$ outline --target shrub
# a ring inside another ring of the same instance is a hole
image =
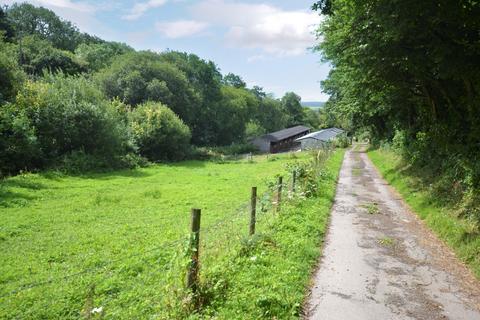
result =
[[[28,170],[32,168],[32,164],[38,155],[39,150],[34,128],[29,118],[22,111],[15,108],[15,105],[8,104],[0,108],[0,177],[15,173],[21,170]]]
[[[175,113],[167,107],[160,103],[148,102],[139,106],[131,112],[131,128],[134,139],[139,149],[140,154],[153,161],[164,160],[179,160],[184,158],[189,153],[191,134],[189,129]]]
[[[350,146],[351,144],[350,138],[345,134],[341,134],[335,138],[334,143],[335,146],[341,148],[346,148]]]
[[[40,167],[51,164],[76,151],[80,151],[86,154],[111,159],[124,154],[133,147],[129,140],[128,128],[117,108],[117,103],[107,101],[89,80],[81,77],[65,77],[61,75],[54,76],[50,75],[44,82],[27,82],[18,95],[16,101],[16,108],[26,114],[35,130],[40,149],[39,160],[41,161],[33,166]]]

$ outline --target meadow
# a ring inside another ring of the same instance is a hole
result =
[[[74,319],[82,316],[86,318],[181,318],[192,312],[181,288],[185,275],[187,238],[189,229],[190,208],[202,208],[202,253],[209,253],[203,264],[203,269],[215,273],[217,263],[216,258],[228,252],[230,241],[237,243],[248,234],[248,204],[251,186],[257,186],[263,195],[277,174],[290,175],[286,171],[286,164],[307,159],[309,154],[287,154],[278,156],[258,156],[250,160],[213,162],[205,161],[189,161],[172,164],[160,164],[145,168],[87,175],[69,176],[54,172],[35,174],[23,174],[3,180],[0,184],[0,255],[2,263],[0,267],[0,318],[10,319],[17,318],[46,319],[55,318]],[[269,229],[269,224],[259,224],[259,232]],[[339,167],[341,158],[338,154],[335,166]]]

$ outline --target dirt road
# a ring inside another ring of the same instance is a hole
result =
[[[340,175],[336,198],[332,213],[330,227],[319,268],[314,275],[311,291],[307,302],[305,319],[338,320],[350,320],[431,319],[480,320],[480,284],[466,268],[458,261],[450,250],[432,234],[416,216],[410,212],[398,195],[392,190],[380,176],[364,152],[348,151],[346,155]]]

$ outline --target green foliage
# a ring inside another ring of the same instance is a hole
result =
[[[0,181],[0,217],[2,221],[0,232],[0,295],[4,295],[26,284],[53,280],[50,284],[34,287],[0,300],[0,319],[33,318],[52,319],[64,314],[66,318],[81,318],[81,313],[87,306],[102,307],[106,318],[125,319],[141,319],[147,317],[166,319],[186,318],[184,312],[188,299],[183,289],[185,272],[183,254],[186,241],[174,246],[164,246],[172,241],[186,237],[190,219],[189,213],[192,205],[203,209],[201,242],[221,250],[201,250],[202,276],[213,269],[229,249],[224,246],[226,240],[238,247],[241,242],[228,236],[232,229],[217,226],[217,220],[232,221],[232,213],[249,199],[251,185],[257,185],[259,194],[267,191],[262,181],[284,171],[285,164],[289,161],[287,156],[279,156],[279,161],[267,162],[264,157],[258,157],[254,166],[246,161],[217,164],[212,162],[188,161],[174,164],[152,165],[147,168],[70,176],[55,172],[46,172],[39,174],[23,174]],[[318,201],[311,207],[311,225],[317,225]],[[243,219],[232,222],[243,232],[247,230],[248,221]],[[222,282],[207,278],[208,283],[217,283],[210,290],[221,290]],[[317,245],[318,237],[306,231],[301,237],[309,237]],[[304,259],[299,257],[297,265],[310,270],[310,266],[301,263]],[[89,271],[66,279],[62,278],[85,270]],[[296,280],[295,288],[303,287],[303,282]],[[291,277],[286,287],[294,286]],[[311,250],[318,250],[314,244]],[[282,268],[286,275],[288,268]],[[308,271],[302,275],[308,278]],[[295,295],[300,299],[300,291]],[[90,290],[94,283],[95,291]],[[272,289],[265,286],[262,290]]]
[[[15,45],[5,42],[1,33],[0,34],[0,102],[0,106],[6,101],[11,101],[16,94],[24,79],[24,74],[21,69],[16,59],[17,53],[17,48]]]
[[[351,140],[347,135],[343,133],[336,137],[333,142],[336,147],[342,148],[346,148],[350,146],[351,146]]]
[[[183,158],[188,154],[191,136],[189,128],[168,108],[160,103],[148,102],[137,107],[131,114],[131,128],[134,139],[139,149],[140,154],[146,157],[150,160],[158,161],[159,160],[178,160]]]
[[[266,97],[261,99],[255,113],[253,115],[254,119],[258,122],[261,127],[265,128],[266,132],[273,132],[284,128],[287,126],[288,116],[287,112],[283,107],[281,101],[268,97]]]
[[[122,54],[133,51],[133,49],[127,45],[122,43],[112,42],[107,42],[103,43],[83,43],[78,46],[75,50],[75,56],[80,60],[86,62],[86,68],[91,72],[95,72],[110,65],[115,57]]]
[[[196,153],[190,156],[194,158],[209,160],[214,160],[218,162],[224,162],[229,159],[238,160],[244,158],[244,155],[247,154],[253,153],[257,151],[256,147],[248,143],[235,143],[227,146],[213,147],[201,147],[196,149]]]
[[[296,94],[292,92],[287,92],[282,98],[282,103],[283,107],[286,111],[289,117],[287,122],[288,126],[300,125],[303,124],[304,118],[303,108],[301,105],[301,97]]]
[[[230,254],[217,261],[213,270],[208,270],[202,284],[208,288],[208,304],[204,305],[200,314],[191,316],[190,319],[298,319],[301,315],[301,308],[304,301],[305,291],[309,284],[311,274],[321,252],[321,243],[327,227],[330,209],[334,199],[336,181],[343,157],[343,151],[337,151],[325,164],[325,174],[320,178],[319,185],[321,192],[309,199],[295,198],[283,204],[281,214],[272,218],[258,212],[257,231],[254,237],[241,237]],[[229,236],[235,237],[236,231],[232,229]],[[228,242],[224,244],[218,243],[221,247],[232,245]]]
[[[245,127],[245,135],[247,139],[247,140],[252,139],[256,137],[258,137],[266,133],[266,131],[258,122],[254,121],[251,121],[247,123]]]
[[[128,133],[127,128],[114,104],[104,100],[103,96],[94,85],[88,79],[50,75],[44,82],[27,82],[17,96],[14,108],[21,114],[26,116],[34,130],[40,151],[35,156],[36,161],[30,167],[39,168],[54,163],[62,157],[71,153],[81,151],[87,154],[103,157],[110,160],[124,153],[129,147]]]
[[[337,0],[333,1],[319,1],[315,7],[328,15],[318,31],[323,40],[318,49],[334,67],[323,86],[331,97],[326,109],[339,125],[351,131],[369,132],[373,142],[378,144],[382,140],[390,141],[395,138],[395,146],[411,164],[419,168],[427,166],[438,175],[451,176],[450,187],[458,183],[466,190],[474,190],[480,187],[480,173],[476,164],[480,162],[480,65],[471,63],[478,60],[480,52],[478,31],[480,27],[478,16],[480,4],[474,1],[441,2],[429,1],[410,2]],[[454,174],[447,173],[453,167]]]
[[[215,123],[218,128],[217,133],[217,145],[228,145],[234,142],[244,141],[245,127],[249,119],[257,104],[257,100],[253,94],[246,90],[228,86],[224,86],[221,91],[222,93],[222,99],[219,110],[217,112]]]
[[[3,7],[0,7],[0,32],[3,36],[8,41],[12,40],[14,36],[14,29],[11,23],[8,19],[5,11]]]
[[[72,23],[61,19],[52,11],[42,7],[36,7],[27,3],[16,4],[16,3],[6,9],[7,17],[13,28],[17,37],[21,38],[25,36],[36,36],[49,42],[56,48],[73,52],[78,44],[83,41],[82,35]]]
[[[134,128],[130,122],[136,117],[131,111],[149,101],[161,103],[171,109],[190,130],[192,144],[198,147],[223,146],[230,150],[251,151],[250,146],[244,144],[247,139],[264,132],[270,132],[285,128],[295,122],[303,121],[299,96],[289,92],[282,100],[275,99],[258,86],[249,89],[239,76],[228,73],[224,78],[214,62],[204,60],[193,54],[171,51],[156,53],[148,51],[137,52],[125,44],[104,41],[96,37],[80,33],[74,25],[54,14],[51,10],[25,3],[8,6],[0,11],[0,32],[9,42],[0,41],[0,105],[8,102],[12,104],[2,115],[2,137],[5,141],[1,157],[15,159],[12,152],[24,158],[17,165],[10,161],[5,162],[1,175],[24,169],[33,170],[59,165],[69,172],[78,172],[96,167],[100,169],[135,166],[142,161],[141,155],[149,149],[158,149],[158,142],[151,148],[145,144],[148,139],[137,134],[136,141],[142,146],[135,146],[131,132]],[[173,125],[182,132],[179,148],[172,146],[172,154],[168,155],[167,140],[163,138],[162,154],[154,152],[148,157],[158,160],[211,156],[200,149],[185,148],[185,127]],[[308,121],[317,126],[311,114]],[[214,151],[214,158],[221,153]],[[32,80],[23,84],[25,78]],[[30,147],[28,142],[36,140]]]
[[[32,163],[38,156],[39,148],[37,139],[34,128],[31,121],[26,114],[24,110],[18,110],[14,104],[8,104],[0,108],[0,177],[15,173],[21,170],[27,170],[32,169]]]
[[[312,109],[308,107],[304,107],[303,110],[303,114],[304,124],[308,126],[313,129],[317,129],[321,126],[320,114],[318,110],[312,110]]]
[[[19,42],[19,60],[27,73],[38,76],[43,74],[45,71],[54,72],[60,71],[71,75],[80,73],[86,70],[84,64],[80,61],[70,52],[58,49],[52,46],[47,40],[43,40],[37,36],[24,36]]]
[[[222,76],[216,65],[211,61],[207,61],[200,59],[197,55],[171,51],[160,54],[160,60],[173,64],[185,74],[189,82],[189,86],[194,90],[197,101],[193,107],[189,112],[191,116],[192,121],[188,124],[192,131],[192,142],[196,145],[218,145],[221,138],[218,132],[218,127],[223,125],[217,121],[217,112],[221,112],[222,105],[219,103],[222,99],[221,86],[221,80]]]
[[[242,88],[246,88],[246,84],[241,77],[232,73],[229,73],[223,77],[223,82],[225,85],[233,87],[238,89]]]
[[[480,202],[477,192],[464,192],[459,190],[460,184],[451,186],[450,179],[446,179],[442,176],[433,177],[431,170],[418,170],[409,165],[405,165],[405,161],[392,151],[382,149],[368,152],[368,155],[387,181],[398,191],[409,205],[432,230],[453,249],[460,258],[471,267],[477,277],[480,278]]]
[[[99,81],[104,91],[109,98],[119,98],[126,103],[134,106],[147,101],[156,101],[166,105],[176,113],[184,121],[188,124],[192,123],[195,114],[193,109],[198,101],[193,89],[189,86],[188,80],[185,74],[173,64],[161,60],[158,54],[151,52],[132,52],[116,57],[111,65],[102,71],[98,76]]]

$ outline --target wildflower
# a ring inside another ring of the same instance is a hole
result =
[[[103,307],[96,307],[98,308],[94,308],[91,310],[91,314],[99,314],[103,312]]]

